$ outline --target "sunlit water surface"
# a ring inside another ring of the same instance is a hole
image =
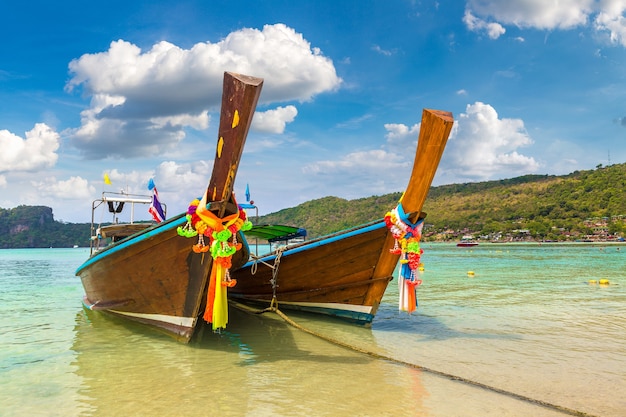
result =
[[[626,246],[570,245],[506,245],[484,244],[468,250],[445,244],[425,244],[423,284],[418,290],[419,308],[412,316],[397,311],[395,279],[391,284],[371,329],[304,315],[289,315],[297,322],[314,331],[392,360],[381,359],[340,347],[291,327],[275,315],[252,315],[231,308],[228,330],[218,335],[202,325],[190,345],[179,344],[167,336],[138,325],[97,313],[84,311],[81,306],[82,288],[73,271],[89,256],[86,249],[0,250],[0,416],[303,416],[559,416],[558,411],[429,372],[433,370],[562,407],[599,416],[626,416]],[[589,280],[609,279],[609,286],[589,284]],[[418,365],[421,369],[401,364],[393,360]]]

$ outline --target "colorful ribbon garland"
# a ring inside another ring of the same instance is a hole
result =
[[[207,295],[207,302],[203,319],[212,325],[213,330],[225,328],[228,321],[227,287],[234,287],[237,281],[230,278],[229,271],[231,264],[232,255],[243,246],[237,240],[237,232],[250,230],[252,224],[247,218],[245,211],[239,207],[239,212],[220,218],[207,208],[207,194],[200,200],[194,199],[188,207],[187,216],[187,224],[177,229],[178,234],[185,237],[191,237],[198,236],[198,243],[192,246],[194,253],[201,253],[210,252],[213,262]],[[205,244],[205,237],[209,239],[209,244]]]
[[[417,303],[416,288],[423,282],[419,278],[419,269],[422,265],[420,261],[420,257],[423,252],[419,245],[422,233],[423,223],[423,219],[419,219],[415,224],[410,222],[402,207],[400,202],[397,207],[386,214],[384,220],[395,240],[394,245],[390,252],[401,256],[400,260],[401,266],[398,280],[399,290],[399,309],[410,313],[416,310]]]

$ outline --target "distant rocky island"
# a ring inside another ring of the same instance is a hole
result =
[[[52,208],[44,206],[29,206],[23,205],[10,209],[0,209],[0,249],[17,248],[38,248],[53,247],[58,248],[79,246],[90,247],[90,224],[64,223],[54,220]]]

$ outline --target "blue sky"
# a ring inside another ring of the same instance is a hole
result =
[[[265,78],[263,90],[241,163],[235,189],[242,201],[246,183],[263,214],[329,195],[351,199],[400,191],[406,186],[423,107],[452,111],[456,122],[433,185],[501,179],[528,174],[563,174],[626,160],[626,0],[588,0],[346,1],[160,1],[54,2],[50,1],[1,2],[0,49],[0,208],[41,204],[52,207],[57,221],[89,222],[91,201],[105,190],[146,193],[148,179],[153,178],[170,213],[178,212],[204,191],[210,176],[216,140],[223,71],[233,71]],[[104,172],[111,178],[112,185],[103,184]]]

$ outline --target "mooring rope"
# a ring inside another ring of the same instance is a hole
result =
[[[333,338],[314,331],[299,324],[282,312],[278,307],[278,302],[274,296],[269,307],[260,310],[251,308],[238,302],[231,301],[234,307],[253,314],[261,314],[269,312],[275,313],[287,323],[297,329],[341,347],[379,359],[384,360],[432,374],[455,381],[463,383],[523,401],[529,403],[566,414],[581,417],[599,417],[592,414],[562,406],[492,386],[473,380],[405,361],[359,347]]]
[[[271,264],[263,260],[262,257],[257,256],[254,254],[249,255],[253,261],[251,268],[251,274],[254,275],[256,274],[258,268],[258,264],[260,263],[272,269],[272,273],[273,279],[276,279],[281,258],[284,251],[287,247],[283,246],[276,249],[275,254],[274,264]]]

